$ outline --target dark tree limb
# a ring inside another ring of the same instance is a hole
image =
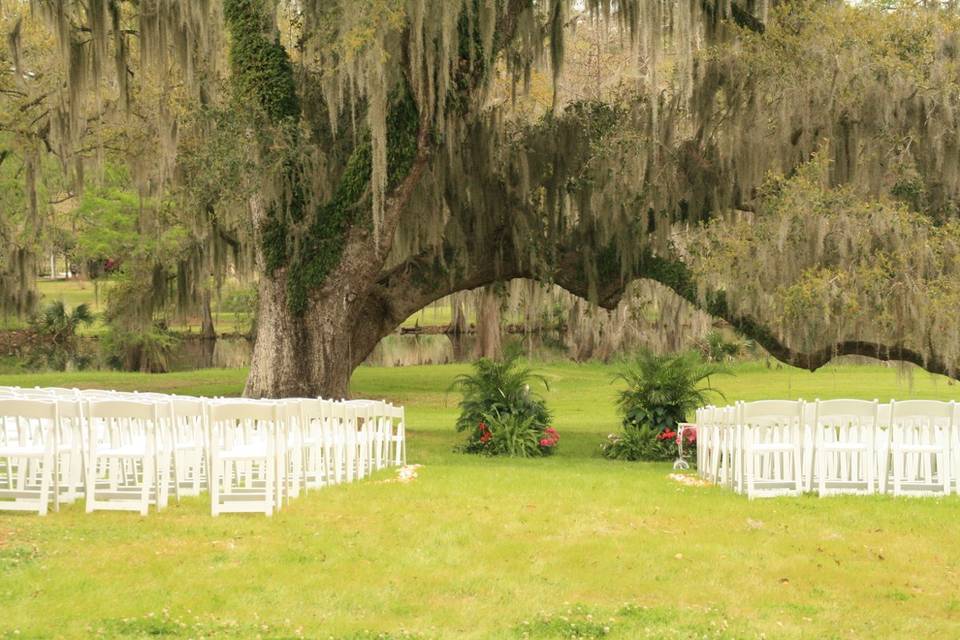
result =
[[[382,337],[390,334],[408,317],[428,304],[455,292],[474,289],[496,282],[524,278],[555,284],[584,299],[590,299],[590,286],[579,251],[570,248],[563,252],[553,274],[540,273],[521,263],[510,249],[513,245],[492,233],[486,242],[471,243],[467,261],[473,268],[450,273],[433,254],[421,254],[383,274],[362,307],[367,318],[380,318],[356,329],[354,336],[355,364],[359,365]],[[722,294],[708,295],[704,300],[699,296],[690,271],[678,258],[661,256],[649,252],[641,259],[633,279],[613,277],[596,284],[597,305],[609,310],[616,309],[632,279],[653,280],[665,286],[698,308],[729,323],[740,335],[754,340],[772,356],[783,363],[814,372],[838,356],[851,355],[865,356],[880,360],[910,362],[930,372],[955,377],[955,372],[936,354],[927,355],[901,344],[887,344],[858,340],[844,340],[809,352],[793,348],[757,320],[730,310]],[[567,247],[579,246],[574,240]],[[495,254],[498,260],[488,259]]]

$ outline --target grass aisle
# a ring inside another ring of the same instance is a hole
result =
[[[611,366],[562,364],[544,367],[552,386],[547,395],[561,435],[559,454],[543,461],[487,460],[453,453],[456,396],[444,391],[463,365],[359,370],[354,379],[354,394],[400,401],[408,406],[410,461],[425,464],[411,484],[384,483],[394,472],[381,473],[373,480],[311,492],[271,519],[229,515],[211,519],[206,498],[189,499],[161,514],[83,513],[79,504],[47,517],[0,514],[0,633],[12,637],[255,637],[370,637],[362,631],[430,638],[754,638],[960,637],[960,499],[806,498],[750,502],[721,490],[679,486],[667,479],[669,464],[610,463],[598,457],[598,443],[617,426]],[[881,367],[834,367],[814,374],[751,364],[716,382],[730,400],[776,397],[958,398],[957,387],[918,372],[911,381]],[[158,376],[100,373],[0,377],[0,384],[89,386],[206,394],[238,394],[243,384],[243,371],[202,371]]]

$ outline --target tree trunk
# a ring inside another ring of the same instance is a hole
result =
[[[455,293],[450,296],[451,314],[451,320],[445,331],[448,334],[458,336],[465,334],[467,331],[467,320],[464,307],[463,294],[459,293]]]
[[[352,317],[350,306],[342,295],[331,294],[313,299],[302,315],[292,312],[287,302],[285,275],[278,273],[273,276],[261,279],[257,325],[257,335],[252,356],[251,367],[244,392],[247,397],[262,398],[319,396],[338,399],[348,397],[349,380],[354,367],[351,351],[351,335],[355,324],[365,320]]]
[[[202,291],[201,311],[202,315],[202,324],[201,335],[204,340],[215,340],[217,336],[211,309],[211,293],[209,288],[204,287]]]
[[[500,301],[492,287],[485,287],[479,296],[477,319],[477,347],[476,352],[478,357],[484,357],[494,359],[500,359],[502,352],[500,318]]]

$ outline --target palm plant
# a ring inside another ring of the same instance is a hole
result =
[[[518,350],[509,350],[501,361],[482,358],[475,363],[473,373],[456,376],[451,387],[461,390],[463,397],[459,405],[461,411],[456,424],[456,430],[469,432],[468,440],[462,449],[467,452],[494,455],[546,455],[557,442],[553,441],[546,446],[539,446],[550,423],[551,415],[543,399],[531,391],[530,384],[536,380],[549,390],[546,379],[529,368],[520,364]]]
[[[81,325],[88,325],[93,323],[94,317],[87,304],[81,304],[75,307],[72,311],[68,312],[63,302],[58,300],[47,305],[33,321],[33,326],[36,332],[46,337],[53,343],[59,346],[67,345],[75,338],[77,330]]]
[[[711,393],[722,394],[710,386],[709,378],[714,375],[730,373],[722,364],[704,362],[699,354],[694,352],[670,356],[659,356],[643,350],[632,361],[625,364],[614,379],[626,382],[627,388],[619,393],[617,404],[623,419],[624,435],[618,436],[612,435],[602,450],[607,457],[632,460],[647,459],[666,459],[675,453],[674,430],[678,424],[685,421],[687,414],[699,406],[707,403]]]
[[[469,374],[461,374],[454,379],[451,389],[459,389],[464,396],[459,405],[461,412],[456,424],[458,432],[472,429],[487,416],[516,414],[524,416],[530,415],[535,417],[536,421],[545,425],[549,423],[550,414],[542,398],[531,391],[530,382],[537,381],[549,390],[548,380],[528,367],[519,365],[520,352],[516,350],[509,350],[500,361],[481,357],[474,365],[474,371]]]

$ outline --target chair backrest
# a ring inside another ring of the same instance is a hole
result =
[[[330,414],[330,401],[319,399],[302,399],[299,403],[301,414],[304,420],[319,420],[327,418]]]
[[[739,403],[739,409],[740,421],[745,424],[791,423],[802,420],[804,403],[800,401],[764,400],[760,401]]]
[[[24,418],[32,420],[49,420],[53,421],[57,420],[59,415],[57,402],[53,401],[46,401],[38,399],[16,398],[0,398],[0,417],[7,418]]]
[[[955,405],[953,401],[947,402],[928,400],[917,400],[895,401],[891,400],[891,422],[908,419],[936,421],[938,419],[945,419],[953,422]]]
[[[203,399],[183,396],[170,396],[170,401],[174,414],[179,418],[193,418],[202,417],[206,415],[205,403]]]
[[[815,420],[817,424],[824,422],[835,423],[839,420],[848,420],[852,418],[856,422],[861,422],[865,419],[869,419],[875,423],[878,419],[879,409],[879,404],[877,400],[872,401],[849,399],[818,400],[815,403]]]
[[[83,404],[81,401],[73,399],[57,398],[55,401],[58,405],[61,418],[76,419],[82,418],[84,414],[83,409]]]
[[[90,400],[87,404],[87,416],[91,419],[129,419],[155,422],[158,418],[158,408],[156,404],[152,403],[124,400],[101,400]]]
[[[213,422],[240,420],[278,421],[278,403],[267,401],[235,400],[219,400],[209,403],[210,419]]]

